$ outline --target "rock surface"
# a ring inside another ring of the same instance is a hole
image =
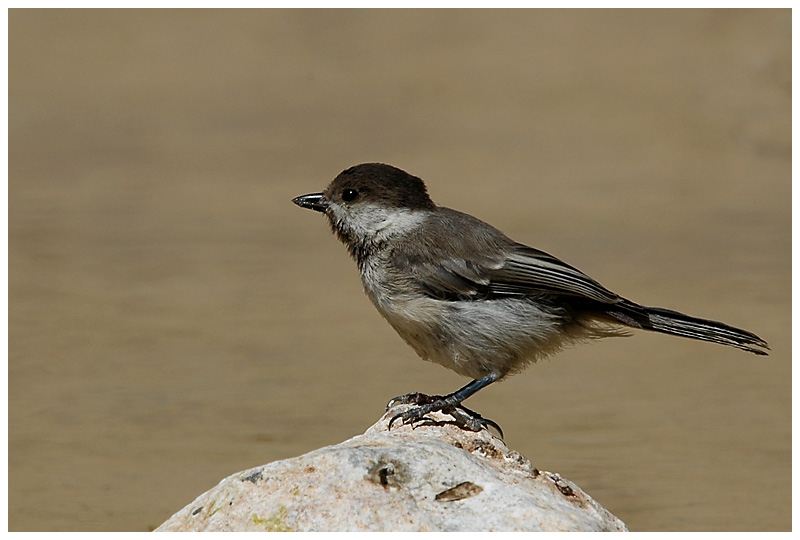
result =
[[[574,484],[553,473],[536,470],[527,458],[507,448],[503,442],[488,431],[469,432],[447,423],[450,417],[436,413],[429,416],[438,422],[413,428],[396,424],[388,431],[388,419],[401,410],[401,406],[391,410],[363,434],[336,445],[326,447],[295,458],[275,462],[232,475],[185,507],[160,526],[156,531],[627,531],[625,524],[601,506]]]

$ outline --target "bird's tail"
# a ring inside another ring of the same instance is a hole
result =
[[[607,312],[615,321],[632,327],[731,346],[759,355],[768,355],[769,347],[766,341],[753,333],[720,322],[693,317],[674,311],[662,308],[641,306],[629,301],[625,300]]]

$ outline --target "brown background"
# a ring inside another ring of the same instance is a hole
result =
[[[635,530],[789,530],[791,497],[790,232],[791,210],[791,11],[11,11],[9,17],[9,527],[13,530],[148,530],[231,473],[331,444],[360,433],[381,415],[387,399],[412,390],[445,394],[467,381],[435,365],[420,362],[377,314],[361,291],[356,270],[320,215],[294,207],[291,197],[321,189],[342,169],[363,161],[388,161],[426,179],[434,201],[478,215],[523,242],[557,255],[629,298],[731,323],[755,331],[770,342],[774,354],[764,359],[730,348],[644,333],[573,348],[473,397],[468,404],[504,426],[507,443],[541,468],[571,478]]]

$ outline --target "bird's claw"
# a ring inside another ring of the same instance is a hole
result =
[[[412,393],[394,398],[387,404],[387,410],[399,404],[411,404],[415,406],[395,415],[390,419],[388,427],[390,431],[395,422],[400,420],[402,425],[411,425],[412,429],[417,424],[424,421],[431,423],[436,423],[429,418],[425,418],[427,414],[438,411],[451,416],[454,420],[454,424],[466,429],[477,432],[492,427],[503,437],[503,431],[497,423],[489,419],[483,417],[478,413],[467,408],[461,404],[448,400],[446,396],[431,396],[419,393]]]
[[[402,404],[425,405],[441,401],[445,399],[445,396],[434,395],[434,396],[429,395],[417,392],[414,392],[393,398],[389,401],[386,407],[387,411],[397,405]]]

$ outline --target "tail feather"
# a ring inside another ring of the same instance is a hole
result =
[[[766,341],[755,334],[720,322],[692,317],[676,311],[660,308],[641,306],[630,301],[625,301],[616,307],[623,308],[619,311],[609,310],[608,315],[625,325],[667,334],[679,336],[731,346],[759,355],[768,355],[769,347]]]

